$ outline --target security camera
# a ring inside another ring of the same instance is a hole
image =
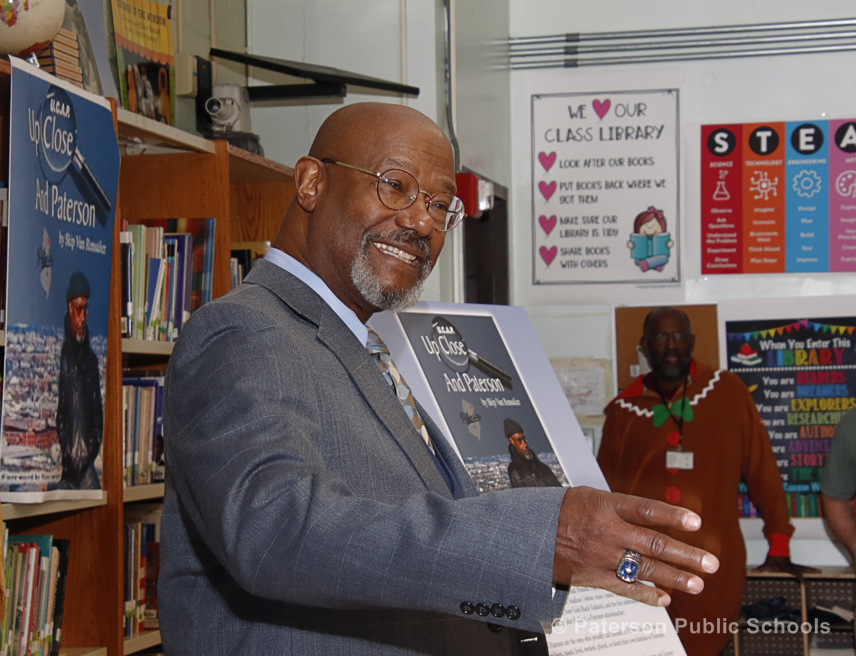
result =
[[[212,97],[205,101],[205,110],[211,118],[214,129],[224,131],[231,128],[237,121],[240,115],[240,109],[237,103],[231,98],[220,98]]]
[[[236,85],[215,86],[212,90],[212,97],[205,101],[204,108],[210,118],[213,130],[219,132],[233,131],[244,132],[250,132],[250,117],[249,96],[246,88]]]

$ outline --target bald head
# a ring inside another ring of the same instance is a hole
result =
[[[321,126],[308,154],[295,165],[296,194],[273,246],[284,251],[316,273],[336,295],[364,321],[379,309],[400,309],[414,303],[443,246],[445,233],[437,229],[427,207],[429,197],[456,193],[454,160],[450,144],[436,124],[418,111],[403,106],[380,103],[361,103],[342,107],[330,115]],[[390,171],[392,180],[401,175],[391,170],[402,171],[416,179],[420,192],[407,208],[393,209],[380,200],[379,185],[391,185],[391,181],[376,174]]]
[[[409,107],[384,103],[368,102],[348,105],[335,111],[324,121],[315,138],[309,152],[310,156],[318,158],[330,157],[334,152],[336,157],[352,163],[344,158],[353,154],[358,157],[362,151],[404,130],[424,132],[425,136],[434,136],[437,148],[451,152],[451,148],[445,136],[436,124],[425,115]]]

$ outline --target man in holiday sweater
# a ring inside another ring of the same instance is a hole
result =
[[[738,485],[742,478],[748,486],[750,497],[764,518],[764,533],[770,545],[767,558],[760,569],[785,571],[799,576],[807,569],[790,562],[789,541],[794,529],[790,523],[784,490],[769,439],[751,396],[740,378],[725,370],[711,370],[692,359],[695,340],[687,315],[678,308],[663,307],[653,310],[645,319],[640,346],[653,371],[638,378],[608,405],[598,461],[611,490],[663,501],[693,510],[703,518],[702,529],[684,539],[715,554],[723,563],[716,574],[702,576],[705,580],[705,594],[694,599],[675,590],[669,610],[688,655],[695,656],[718,655],[731,637],[726,627],[739,617],[745,577],[745,547],[738,520],[737,507]]]

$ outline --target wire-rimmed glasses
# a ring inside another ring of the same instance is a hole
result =
[[[426,209],[434,224],[435,229],[446,232],[451,230],[461,222],[465,213],[463,200],[449,193],[440,193],[433,196],[420,189],[419,184],[415,177],[408,172],[398,169],[389,169],[383,172],[377,172],[337,161],[331,158],[321,158],[322,162],[341,166],[371,175],[377,179],[377,195],[382,204],[392,210],[402,210],[412,205],[420,193],[427,195]]]

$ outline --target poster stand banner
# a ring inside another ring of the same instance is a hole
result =
[[[5,502],[37,502],[55,499],[98,499],[102,498],[101,458],[104,430],[103,404],[105,381],[113,230],[118,183],[119,155],[110,102],[48,75],[20,59],[12,58],[6,330],[0,458],[0,497]]]

